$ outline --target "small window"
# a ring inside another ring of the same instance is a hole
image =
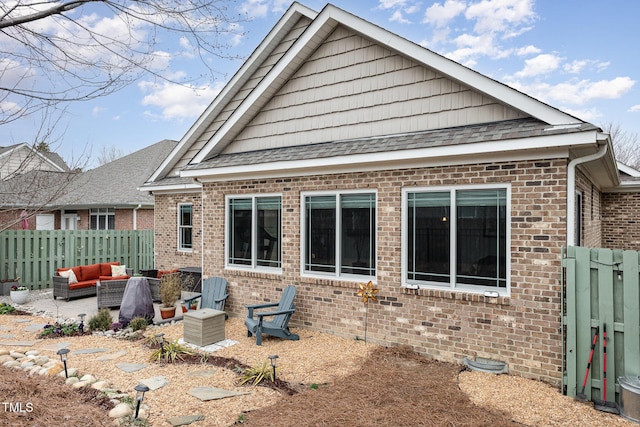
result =
[[[243,196],[241,197],[229,197],[227,201],[227,266],[245,267],[255,269],[281,269],[281,196]]]
[[[193,247],[192,237],[193,233],[193,221],[192,204],[178,204],[178,249],[182,251],[191,251]]]
[[[364,276],[373,278],[376,274],[376,193],[339,193],[327,195],[304,195],[304,242],[303,247],[304,273],[340,276]]]
[[[90,230],[115,230],[115,208],[92,208],[90,211]]]

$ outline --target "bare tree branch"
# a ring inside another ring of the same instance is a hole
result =
[[[622,129],[620,125],[611,122],[602,124],[601,127],[605,132],[610,133],[614,149],[616,160],[635,169],[640,169],[640,136],[636,133],[631,133]]]
[[[107,95],[123,88],[145,75],[169,82],[185,85],[202,76],[176,76],[169,72],[169,65],[175,57],[198,57],[212,79],[217,75],[213,59],[231,57],[226,54],[230,47],[231,38],[243,35],[237,24],[247,19],[230,11],[231,0],[72,0],[65,1],[43,0],[19,0],[0,3],[0,126],[56,104],[88,100]],[[158,49],[160,40],[171,47],[172,51]]]

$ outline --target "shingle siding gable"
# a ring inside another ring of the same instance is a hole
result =
[[[271,99],[226,149],[224,153],[239,152],[378,135],[418,131],[521,118],[527,116],[387,49],[343,27],[338,27]]]

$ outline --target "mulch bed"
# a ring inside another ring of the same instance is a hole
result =
[[[339,380],[335,384],[323,385],[292,396],[286,396],[276,405],[246,413],[242,423],[252,427],[267,426],[335,426],[368,427],[373,425],[392,426],[518,426],[506,415],[475,406],[459,388],[457,380],[461,367],[429,360],[404,347],[377,349],[360,372]]]

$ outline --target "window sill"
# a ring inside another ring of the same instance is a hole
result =
[[[427,297],[431,297],[463,301],[476,302],[481,302],[489,304],[502,305],[511,305],[511,297],[504,295],[500,295],[494,296],[487,293],[475,293],[464,291],[456,291],[448,289],[439,289],[423,287],[420,287],[416,285],[402,285],[402,295],[413,295]]]

